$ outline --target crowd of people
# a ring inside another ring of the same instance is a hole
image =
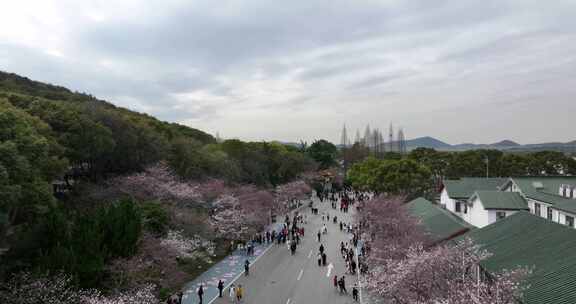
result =
[[[334,275],[333,280],[334,287],[340,294],[349,295],[346,285],[346,274],[351,275],[366,273],[368,268],[361,258],[365,256],[368,249],[363,242],[360,242],[360,227],[344,221],[346,213],[357,203],[370,199],[370,195],[346,187],[338,191],[333,189],[317,192],[316,194],[321,203],[329,202],[333,212],[332,216],[329,211],[321,212],[322,223],[316,234],[317,240],[319,244],[317,256],[319,267],[326,267],[328,263],[327,250],[327,242],[322,239],[328,236],[328,226],[332,224],[336,226],[336,230],[347,234],[349,239],[340,243],[340,253],[345,265],[345,272],[342,276]],[[256,235],[249,241],[237,247],[245,250],[246,258],[244,264],[244,276],[250,276],[250,262],[248,257],[255,254],[254,249],[256,245],[269,244],[275,244],[279,246],[285,244],[291,255],[295,255],[305,234],[304,225],[308,223],[308,215],[300,212],[296,211],[291,214],[285,216],[284,221],[275,227]],[[231,303],[242,303],[245,292],[243,285],[230,284],[229,295]],[[355,283],[351,291],[351,295],[354,301],[359,301],[359,288]],[[167,304],[182,304],[182,292],[176,297],[169,298]],[[198,302],[202,304],[204,295],[204,286],[200,285],[197,290]],[[319,216],[319,208],[310,202],[310,216]],[[220,279],[217,286],[219,297],[223,297],[224,282]],[[337,213],[341,213],[340,219]]]
[[[359,270],[362,275],[367,272],[367,265],[361,259],[366,253],[366,249],[363,243],[360,242],[360,227],[351,223],[347,223],[340,219],[335,214],[332,218],[329,213],[327,212],[322,214],[322,220],[330,222],[337,225],[340,231],[347,233],[350,237],[348,241],[341,241],[340,246],[340,253],[344,261],[346,274],[355,275]],[[339,211],[341,213],[348,213],[350,208],[357,203],[370,199],[370,195],[365,193],[353,190],[349,188],[345,188],[340,191],[328,191],[321,194],[319,198],[322,201],[329,201],[331,205],[332,209]],[[334,274],[333,281],[333,287],[342,294],[348,294],[346,287],[346,279],[345,275],[339,276]],[[359,287],[354,283],[351,294],[354,301],[359,301]],[[356,249],[358,249],[358,257],[356,257]]]

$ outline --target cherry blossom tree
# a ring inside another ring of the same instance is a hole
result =
[[[238,198],[231,195],[223,195],[218,197],[213,204],[214,208],[214,212],[210,220],[211,225],[219,236],[230,239],[244,239],[248,229],[244,220],[244,213],[240,205]]]
[[[371,263],[379,264],[391,259],[399,259],[404,257],[409,247],[414,244],[426,242],[426,237],[424,231],[418,226],[419,222],[413,217],[409,215],[403,205],[404,201],[404,197],[398,196],[378,196],[361,204],[360,210],[356,215],[356,219],[362,228],[363,234],[363,239],[369,243],[372,249],[370,256]]]
[[[372,247],[366,260],[371,267],[366,280],[366,287],[386,302],[402,304],[414,303],[431,304],[479,304],[487,303],[512,304],[522,293],[521,280],[530,272],[524,268],[503,271],[497,274],[485,274],[479,266],[482,261],[490,256],[488,252],[483,251],[470,240],[466,239],[454,244],[447,244],[436,247],[428,247],[429,242],[417,220],[411,216],[403,205],[404,197],[379,196],[362,204],[356,219],[363,231],[363,239]]]
[[[287,210],[288,204],[291,200],[302,200],[306,199],[310,197],[312,192],[312,188],[308,184],[302,180],[292,182],[281,185],[276,188],[276,205],[275,209],[279,212],[284,212]]]
[[[114,282],[114,286],[122,286],[134,290],[147,284],[153,284],[160,288],[175,289],[179,288],[192,279],[189,274],[185,272],[179,264],[178,258],[183,256],[179,249],[187,253],[190,245],[185,237],[178,236],[168,236],[164,238],[158,238],[151,234],[145,233],[140,241],[140,248],[136,255],[128,258],[121,258],[111,261],[107,266],[107,270],[110,275],[110,280]],[[177,245],[180,241],[186,244]],[[168,243],[164,242],[169,239]]]
[[[191,238],[184,236],[181,231],[174,230],[170,230],[165,238],[161,239],[161,245],[170,248],[176,252],[178,257],[192,257],[194,252],[195,251],[201,248],[205,248],[211,256],[214,252],[214,243],[210,241],[204,239],[197,235]]]
[[[152,285],[145,285],[109,296],[103,295],[100,291],[93,289],[78,289],[74,287],[73,280],[71,276],[64,274],[59,274],[52,276],[36,276],[26,272],[17,274],[6,283],[0,285],[0,303],[7,304],[33,304],[37,303],[56,304],[155,304],[160,303],[154,294],[155,287]]]
[[[182,181],[174,174],[167,164],[163,162],[160,162],[147,168],[143,172],[113,179],[110,183],[121,192],[140,200],[156,200],[165,202],[186,203],[192,203],[200,201],[202,198],[199,185]]]
[[[237,189],[236,194],[239,200],[240,206],[244,216],[245,223],[248,227],[248,231],[251,233],[256,233],[261,232],[270,221],[270,216],[272,209],[274,206],[274,196],[268,191],[257,188],[253,186],[244,186]]]
[[[83,298],[80,304],[158,304],[159,301],[154,294],[154,289],[155,289],[153,285],[148,284],[135,289],[123,292],[115,295],[109,296],[105,296],[98,292],[91,296]]]
[[[212,202],[217,198],[222,195],[231,193],[231,188],[227,186],[223,180],[219,179],[211,179],[207,181],[200,184],[198,188],[205,202]]]
[[[72,276],[62,274],[58,274],[51,277],[45,276],[36,276],[26,272],[15,274],[9,281],[0,285],[0,303],[7,304],[49,303],[54,304],[80,303],[83,298],[92,296],[96,294],[94,291],[80,291],[74,288]]]
[[[222,195],[213,203],[214,211],[210,222],[219,235],[232,239],[241,239],[245,240],[254,234],[262,231],[270,219],[270,213],[273,207],[274,198],[270,192],[249,185],[240,187],[233,190],[231,194]]]
[[[531,272],[525,268],[518,268],[510,271],[506,270],[487,279],[481,272],[480,262],[490,256],[488,252],[480,250],[471,240],[465,239],[456,244],[447,244],[426,250],[420,243],[409,247],[405,258],[388,260],[386,264],[380,264],[371,271],[367,280],[367,287],[385,299],[390,299],[392,303],[404,304],[415,303],[477,304],[491,303],[508,304],[517,303],[516,299],[522,296],[523,287],[520,283],[523,278]]]

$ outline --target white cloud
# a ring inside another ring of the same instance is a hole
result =
[[[365,123],[386,128],[390,121],[404,125],[409,136],[432,135],[452,141],[493,141],[507,136],[525,142],[548,140],[573,140],[567,124],[576,109],[572,80],[576,70],[576,2],[559,0],[552,4],[534,0],[485,1],[457,0],[428,1],[326,0],[289,1],[280,5],[273,1],[196,1],[176,0],[160,1],[126,0],[122,1],[22,0],[4,4],[0,14],[0,68],[40,80],[64,85],[99,96],[117,104],[210,131],[219,131],[226,136],[252,139],[309,140],[322,137],[337,141],[340,127],[346,121],[351,128],[363,128]],[[535,120],[546,128],[533,128]]]

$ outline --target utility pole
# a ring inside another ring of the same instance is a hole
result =
[[[487,156],[485,156],[486,170],[486,178],[490,177],[489,176],[489,160]]]

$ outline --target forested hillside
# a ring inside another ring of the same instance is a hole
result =
[[[54,275],[62,271],[71,277],[74,285],[81,287],[103,287],[114,288],[133,287],[135,283],[149,282],[153,278],[157,283],[167,279],[147,268],[127,282],[125,273],[134,269],[122,269],[122,280],[118,281],[119,271],[113,265],[121,265],[135,256],[154,260],[173,256],[157,246],[164,240],[167,245],[175,240],[197,244],[217,242],[209,224],[211,211],[204,209],[222,194],[237,196],[241,202],[251,195],[260,195],[261,203],[272,204],[273,198],[259,194],[290,182],[317,166],[313,160],[297,148],[275,143],[250,143],[234,140],[219,142],[210,134],[182,125],[160,121],[148,115],[121,108],[87,94],[74,92],[62,87],[37,82],[17,75],[0,72],[0,281],[8,279],[12,274],[26,272]],[[182,258],[176,266],[176,253],[172,259],[155,267],[175,267],[173,272],[182,274],[191,266]],[[156,284],[161,288],[178,289],[197,269],[173,282]],[[265,217],[252,225],[257,228],[266,221]],[[117,259],[127,259],[121,264]],[[242,236],[224,237],[234,239]],[[248,184],[253,188],[241,187]]]

